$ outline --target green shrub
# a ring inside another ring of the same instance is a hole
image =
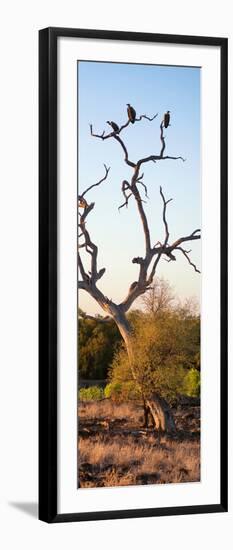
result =
[[[196,367],[200,364],[199,351],[199,327],[200,323],[199,318],[188,317],[177,309],[155,316],[144,314],[133,319],[133,330],[131,336],[131,344],[133,352],[133,369],[137,382],[134,381],[125,345],[118,347],[114,355],[108,374],[109,383],[114,384],[109,389],[112,398],[115,392],[114,387],[117,383],[117,395],[119,400],[119,393],[122,400],[137,398],[141,388],[144,394],[148,397],[154,392],[168,400],[174,400],[180,395],[195,396],[199,395],[200,387],[200,377]]]
[[[110,398],[115,401],[123,401],[132,399],[136,399],[140,398],[140,393],[136,388],[136,383],[133,381],[125,381],[123,382],[112,382],[108,384],[107,385],[104,390],[104,394],[106,398]]]
[[[112,319],[109,323],[102,323],[98,317],[91,319],[87,318],[83,317],[79,318],[78,329],[78,347],[79,369],[79,375],[80,379],[89,380],[102,380],[107,378],[107,374],[108,368],[112,361],[114,353],[118,343],[121,341],[121,337],[117,327]]]
[[[194,369],[190,369],[186,375],[184,381],[184,391],[187,396],[192,397],[199,397],[200,393],[200,373],[198,370]]]
[[[87,388],[81,388],[79,391],[79,400],[82,401],[97,401],[104,398],[104,392],[102,388],[98,386],[91,386]]]
[[[106,385],[104,389],[104,394],[105,398],[110,398],[112,394],[112,388],[113,384],[111,383],[110,383]]]
[[[114,400],[118,400],[118,398],[120,399],[122,387],[122,384],[117,382],[118,383],[111,383],[107,384],[104,390],[104,394],[105,398],[111,398]]]

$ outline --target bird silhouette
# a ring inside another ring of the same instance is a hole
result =
[[[136,116],[136,112],[134,108],[128,103],[127,104],[127,111],[128,117],[131,123],[134,124]]]
[[[108,123],[112,128],[114,131],[114,132],[118,132],[119,130],[119,126],[113,121],[107,121],[107,125]]]
[[[164,115],[164,127],[167,128],[170,124],[170,111],[167,111]]]

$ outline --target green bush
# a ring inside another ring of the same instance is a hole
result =
[[[133,352],[133,368],[137,383],[133,379],[126,348],[122,345],[116,349],[108,374],[108,378],[111,385],[108,391],[113,399],[116,394],[118,399],[133,399],[140,395],[139,387],[148,398],[154,391],[167,400],[174,400],[180,395],[184,394],[188,396],[198,396],[200,389],[200,377],[197,367],[200,367],[200,358],[199,353],[200,341],[199,334],[200,322],[199,317],[188,316],[177,308],[165,314],[161,313],[155,317],[150,314],[142,314],[135,317],[133,321],[133,330],[131,336],[131,344]]]
[[[87,388],[81,388],[79,391],[79,400],[82,401],[97,401],[104,398],[104,392],[102,388],[98,386],[91,386]]]
[[[114,400],[118,400],[119,397],[120,399],[122,388],[122,384],[120,383],[110,383],[108,384],[107,384],[104,390],[104,394],[105,398],[111,398]]]
[[[192,397],[199,397],[200,395],[200,373],[198,370],[194,369],[190,369],[186,375],[184,381],[184,391],[187,396]]]
[[[114,353],[118,343],[121,341],[121,337],[117,327],[113,320],[103,324],[98,318],[89,319],[84,317],[79,319],[78,328],[78,345],[79,375],[80,379],[89,380],[102,380],[107,378],[107,372],[113,358]]]
[[[134,381],[126,381],[122,382],[112,382],[108,384],[107,385],[104,390],[104,394],[106,398],[110,398],[115,401],[123,401],[132,399],[136,399],[140,398],[140,393],[138,389],[137,391],[136,384]]]

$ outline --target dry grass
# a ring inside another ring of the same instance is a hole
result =
[[[200,453],[199,430],[199,410],[196,406],[194,410],[180,410],[175,412],[178,430],[177,436],[162,436],[160,441],[152,429],[144,430],[139,428],[142,421],[142,408],[133,403],[115,404],[108,400],[95,403],[81,404],[79,408],[79,448],[78,453],[79,475],[79,487],[99,487],[158,483],[169,483],[192,482],[200,480]]]
[[[81,402],[79,406],[78,414],[80,420],[88,418],[103,420],[107,418],[112,420],[115,419],[123,419],[127,418],[127,420],[132,419],[137,423],[142,417],[142,410],[141,406],[134,404],[133,402],[121,403],[118,404],[110,399],[102,399],[104,400],[97,401]]]

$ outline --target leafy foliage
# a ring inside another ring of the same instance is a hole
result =
[[[93,379],[95,380],[106,379],[109,366],[111,364],[117,344],[121,341],[121,337],[114,322],[103,323],[98,317],[95,319],[84,318],[79,318],[78,339],[78,349],[79,377],[82,379]]]
[[[184,382],[184,393],[190,397],[199,397],[200,393],[200,373],[198,370],[191,368],[187,373]]]
[[[104,392],[102,388],[98,386],[91,386],[87,388],[81,388],[79,391],[79,400],[82,401],[97,401],[104,398]]]
[[[132,380],[127,380],[129,381],[115,382],[111,382],[107,384],[104,390],[104,394],[106,398],[110,398],[114,401],[119,402],[137,399],[141,398],[140,397],[140,393],[137,389],[134,381]]]
[[[137,384],[132,375],[126,350],[114,321],[104,322],[102,318],[88,318],[82,313],[82,317],[79,322],[79,377],[88,380],[102,380],[108,378],[109,382],[104,391],[99,388],[99,392],[92,387],[81,391],[81,398],[90,400],[105,397],[118,401],[138,399],[141,394],[141,388],[149,396],[154,390],[167,399],[174,399],[180,394],[198,398],[200,391],[200,319],[194,302],[189,300],[183,303],[178,302],[169,284],[163,279],[157,278],[155,284],[142,299],[143,309],[136,309],[129,312],[128,319],[132,328],[132,342],[134,361],[134,369],[137,379]]]
[[[137,384],[132,377],[126,350],[123,345],[114,356],[109,375],[111,384],[121,384],[122,395],[126,393],[129,400],[133,393],[138,394],[140,386],[148,396],[154,391],[159,392],[161,396],[171,399],[182,393],[191,396],[199,396],[200,372],[196,369],[200,368],[199,354],[200,340],[199,330],[200,321],[198,317],[188,317],[177,309],[156,317],[145,313],[134,320],[134,328],[132,340],[134,359],[134,369],[137,379]],[[128,384],[132,390],[127,393]]]

